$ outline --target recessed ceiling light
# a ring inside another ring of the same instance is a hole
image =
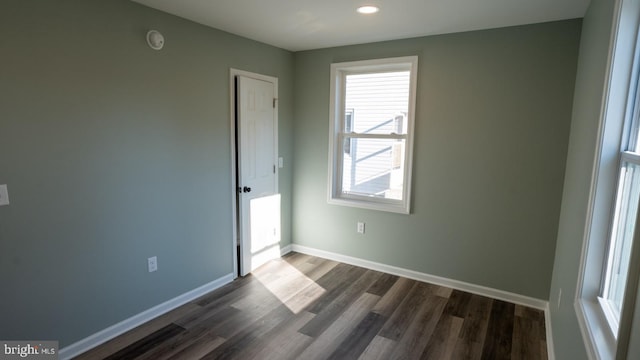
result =
[[[357,7],[357,12],[363,14],[373,14],[378,12],[379,10],[379,8],[375,6],[367,5],[366,6],[362,6],[358,8]]]

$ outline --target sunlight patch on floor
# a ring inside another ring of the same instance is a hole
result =
[[[325,293],[327,291],[295,267],[282,259],[275,269],[266,269],[263,271],[258,270],[252,274],[259,281],[291,311],[295,314],[299,313]]]

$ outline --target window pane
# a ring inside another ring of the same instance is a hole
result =
[[[342,192],[346,194],[366,195],[374,197],[398,200],[402,200],[403,193],[404,173],[405,140],[387,139],[367,139],[346,137],[344,141],[343,152]]]
[[[345,104],[345,112],[346,116],[344,128],[346,133],[352,131],[364,134],[388,134],[392,133],[407,134],[407,118],[409,98],[410,71],[397,72],[348,75],[346,77]]]
[[[640,192],[640,166],[629,163],[624,163],[621,169],[612,233],[609,248],[609,255],[607,265],[607,272],[603,297],[608,300],[613,309],[619,317],[621,311],[629,264],[630,253],[634,230]]]

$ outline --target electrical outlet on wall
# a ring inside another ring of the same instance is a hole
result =
[[[562,288],[560,288],[559,291],[557,302],[557,308],[559,309],[561,305],[562,292]]]
[[[357,232],[360,234],[364,234],[365,232],[365,223],[363,222],[358,222],[357,225]]]
[[[7,185],[5,184],[1,185],[0,186],[0,206],[5,205],[9,205],[9,201]]]
[[[152,272],[157,271],[158,268],[157,257],[155,256],[148,258],[148,272]]]

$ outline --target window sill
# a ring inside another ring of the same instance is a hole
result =
[[[332,205],[336,205],[352,207],[381,211],[404,214],[410,214],[409,208],[408,204],[381,203],[375,202],[355,199],[335,198],[329,198],[328,203]]]
[[[617,338],[619,327],[619,315],[615,315],[615,311],[610,305],[609,301],[601,297],[598,297],[598,301],[600,306],[601,311],[605,318],[612,336],[615,338]]]
[[[616,340],[612,333],[610,325],[604,313],[599,301],[589,301],[585,299],[578,299],[575,304],[575,308],[576,314],[585,345],[590,359],[614,359],[616,351]]]

